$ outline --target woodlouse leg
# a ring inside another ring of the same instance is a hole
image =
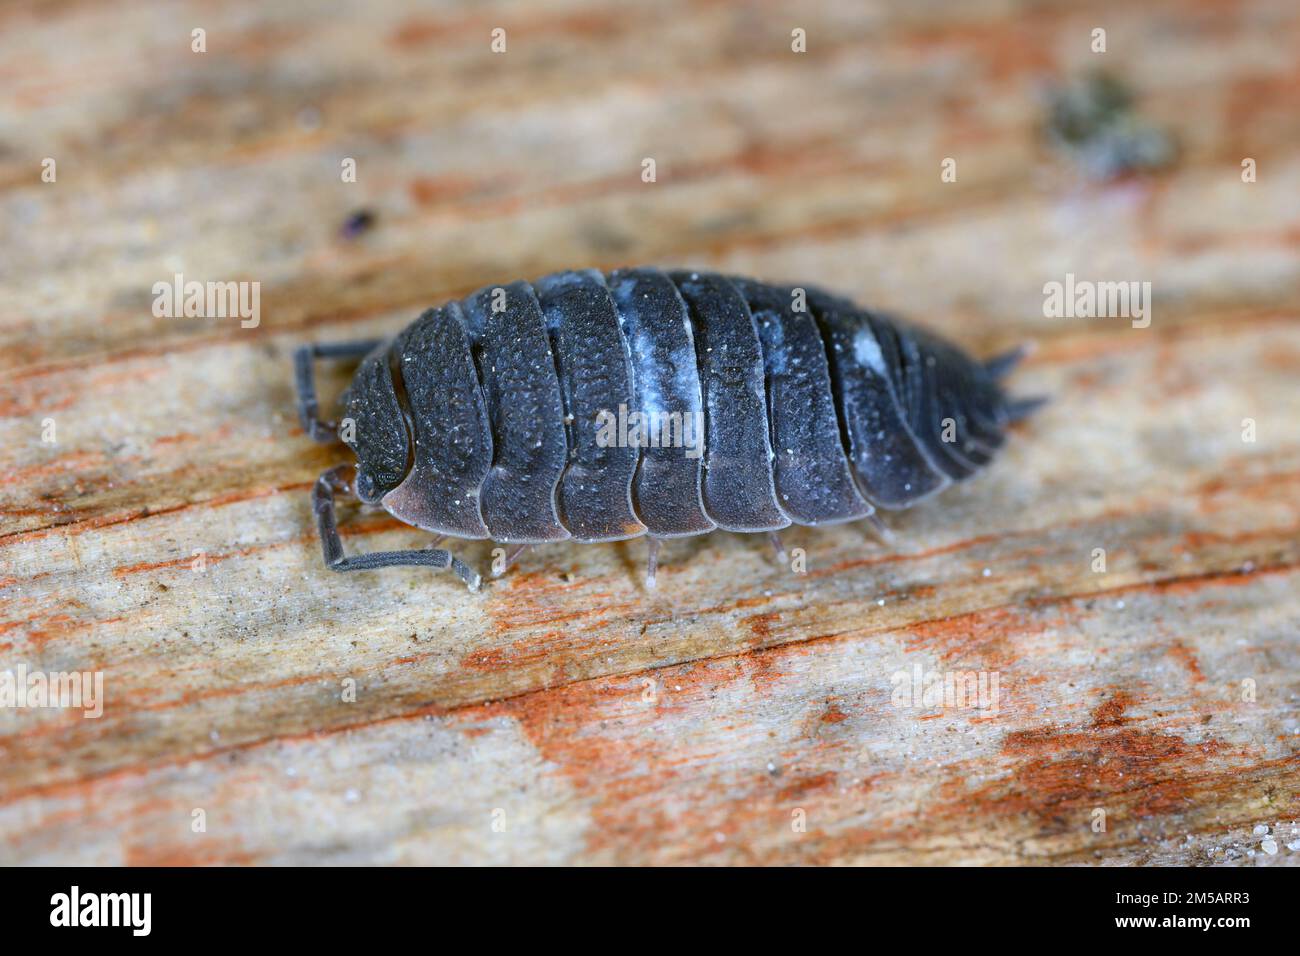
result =
[[[295,375],[299,419],[304,431],[314,440],[321,443],[331,443],[337,440],[338,425],[334,422],[320,419],[314,379],[313,360],[317,358],[354,358],[363,356],[380,344],[381,339],[369,339],[335,343],[315,343],[298,348],[294,353]]]
[[[779,532],[775,531],[770,531],[767,535],[773,549],[776,560],[783,565],[788,563],[788,554],[781,539]]]
[[[499,571],[494,568],[492,574],[492,578],[499,578],[505,575],[508,570],[512,567],[516,559],[526,550],[532,545],[525,543],[512,545],[505,550],[503,565]]]
[[[348,557],[344,555],[342,542],[338,532],[335,505],[335,493],[352,493],[350,483],[346,477],[354,468],[350,465],[342,465],[326,471],[320,475],[313,489],[313,506],[326,564],[330,569],[338,572],[376,569],[381,567],[415,565],[454,570],[472,592],[478,590],[481,580],[479,574],[445,550],[437,548],[368,553]]]
[[[653,590],[656,586],[656,581],[659,553],[661,545],[661,539],[652,535],[647,535],[647,561],[645,579],[645,587]]]
[[[866,519],[880,538],[887,544],[894,544],[897,540],[896,536],[881,519],[878,513],[874,512],[866,516]]]

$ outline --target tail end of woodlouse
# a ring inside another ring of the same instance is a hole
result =
[[[1043,406],[1049,403],[1050,398],[1046,396],[1032,396],[1023,398],[1007,399],[1005,406],[1005,410],[1008,422],[1013,423],[1027,419]]]
[[[989,376],[996,381],[1004,378],[1012,372],[1020,363],[1037,349],[1036,343],[1028,341],[1018,345],[1012,349],[986,360],[983,365]]]
[[[1028,340],[1005,352],[988,359],[983,363],[986,372],[996,383],[1007,377],[1025,358],[1036,352],[1037,344]],[[1004,395],[1002,402],[1002,410],[1005,421],[1009,424],[1027,419],[1050,400],[1045,396],[1035,396],[1016,398]]]

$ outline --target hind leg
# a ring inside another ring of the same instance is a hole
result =
[[[884,543],[888,545],[895,545],[898,539],[894,532],[887,526],[881,518],[878,512],[873,512],[867,515],[866,519],[879,539]]]
[[[498,578],[504,576],[514,564],[517,558],[532,545],[523,542],[522,544],[513,544],[504,550],[503,558],[499,571],[495,565],[495,561],[491,577]]]
[[[770,531],[768,534],[769,543],[773,550],[774,557],[778,563],[784,565],[788,563],[789,557],[786,549],[778,531]]]
[[[478,590],[481,580],[479,574],[445,550],[437,548],[367,553],[348,557],[344,555],[342,542],[337,527],[335,493],[351,493],[351,486],[344,476],[353,466],[343,465],[328,470],[320,475],[313,489],[313,506],[326,565],[332,570],[339,572],[365,570],[394,566],[428,566],[440,569],[452,568],[472,592]]]

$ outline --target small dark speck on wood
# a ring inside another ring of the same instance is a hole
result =
[[[377,216],[371,211],[366,209],[361,209],[350,214],[340,228],[340,234],[342,238],[349,240],[355,239],[371,229],[375,224]]]

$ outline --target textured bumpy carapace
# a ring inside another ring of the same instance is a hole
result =
[[[485,289],[425,313],[392,339],[305,346],[295,355],[300,417],[307,432],[320,442],[342,438],[356,454],[357,464],[328,470],[312,493],[327,566],[340,572],[414,563],[454,570],[474,589],[480,576],[441,548],[344,556],[333,509],[336,492],[349,493],[441,538],[489,539],[511,545],[507,561],[526,545],[567,540],[602,542],[647,535],[651,544],[647,582],[652,584],[659,539],[721,530],[774,533],[790,524],[819,525],[874,518],[876,509],[903,509],[978,471],[1004,443],[1007,424],[1030,413],[1038,400],[1010,400],[997,384],[1023,350],[980,363],[933,334],[810,287],[785,287],[710,273],[628,269],[607,274],[577,270]],[[361,357],[338,424],[319,419],[311,363],[315,357]]]

